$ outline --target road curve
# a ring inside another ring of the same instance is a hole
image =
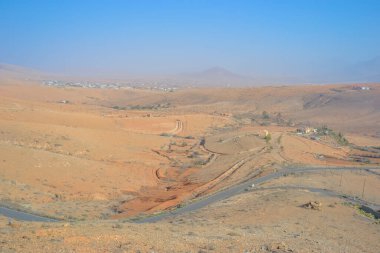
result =
[[[265,182],[276,179],[288,174],[292,174],[314,172],[330,170],[353,170],[358,171],[363,170],[369,173],[373,173],[379,177],[379,173],[373,171],[376,170],[380,170],[380,167],[334,167],[310,167],[306,168],[300,167],[289,167],[259,178],[249,180],[240,184],[236,185],[200,199],[198,199],[180,208],[158,214],[158,215],[132,219],[133,222],[138,223],[153,223],[169,217],[178,215],[196,210],[204,207],[216,202],[229,198],[238,194],[244,192],[254,184],[256,187]],[[50,222],[55,222],[60,221],[50,218],[36,215],[2,206],[0,206],[0,214],[10,218],[27,221]],[[294,186],[282,186],[280,187],[272,187],[273,189],[277,188],[294,189],[303,189],[311,191],[344,198],[352,202],[363,205],[364,204],[371,206],[371,204],[363,200],[324,189],[313,188]],[[258,188],[253,191],[269,189],[271,188]],[[380,205],[374,205],[375,208],[380,207]]]
[[[355,170],[357,171],[364,170],[367,172],[371,173],[370,169],[380,170],[380,167],[372,168],[344,167],[316,167],[306,168],[290,167],[282,170],[259,178],[253,179],[231,187],[213,194],[201,199],[196,200],[180,208],[158,214],[159,215],[149,216],[134,220],[135,223],[149,223],[156,222],[169,217],[178,215],[196,210],[202,208],[211,204],[231,197],[243,192],[250,188],[253,184],[257,186],[265,182],[282,177],[287,174],[304,173],[320,171],[333,170]],[[367,203],[363,200],[357,199],[358,198],[348,197],[348,201],[349,200],[358,204]],[[318,191],[321,193],[333,192],[328,190],[319,189]],[[343,197],[343,194],[336,193],[335,196],[339,196]],[[310,189],[312,191],[313,191],[312,187]],[[316,191],[316,187],[314,191]]]
[[[9,218],[13,219],[26,221],[43,222],[58,222],[59,220],[54,219],[37,215],[17,210],[2,206],[0,206],[0,214]]]

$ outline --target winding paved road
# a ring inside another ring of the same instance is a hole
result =
[[[45,222],[57,222],[58,220],[46,217],[40,216],[33,214],[17,210],[2,206],[0,206],[0,214],[9,218],[26,221]]]
[[[240,184],[231,187],[190,203],[183,207],[174,210],[161,213],[157,215],[134,220],[137,223],[150,223],[159,221],[166,218],[197,210],[211,204],[231,197],[246,191],[248,189],[254,184],[256,187],[265,182],[282,177],[285,175],[290,174],[304,173],[331,170],[354,170],[358,171],[363,170],[372,174],[373,170],[380,170],[380,167],[373,168],[343,167],[315,167],[305,168],[289,167],[277,172],[255,179],[249,180]],[[350,196],[323,189],[292,186],[286,186],[294,189],[298,188],[329,195],[343,197],[352,202],[363,205],[363,204],[375,208],[380,208],[380,205],[373,205],[363,200]],[[262,190],[266,188],[259,188],[256,190]]]
[[[265,182],[282,177],[289,174],[294,174],[314,172],[330,170],[344,170],[359,171],[361,170],[379,176],[379,173],[376,172],[380,167],[322,167],[311,167],[307,168],[289,167],[273,173],[259,178],[253,179],[220,191],[190,203],[183,207],[173,210],[161,213],[157,215],[133,220],[136,223],[149,223],[156,222],[169,217],[178,215],[196,210],[202,208],[211,204],[231,197],[246,191],[246,189],[250,189],[253,183],[256,187]],[[281,186],[277,187],[271,187],[252,189],[254,191],[272,189],[302,189],[327,195],[344,198],[354,203],[368,206],[377,210],[380,208],[380,205],[366,202],[366,201],[329,190],[309,187],[291,186]],[[50,222],[59,221],[53,219],[32,214],[0,206],[0,214],[13,219],[29,221],[35,221]]]

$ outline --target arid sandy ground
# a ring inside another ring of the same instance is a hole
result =
[[[1,205],[63,220],[58,223],[41,224],[1,219],[0,228],[1,234],[0,251],[8,252],[198,252],[377,252],[380,233],[378,221],[361,215],[357,209],[338,196],[329,196],[300,189],[307,187],[326,189],[345,195],[354,196],[380,206],[380,175],[361,171],[360,167],[378,167],[380,162],[380,85],[372,84],[370,90],[355,90],[349,85],[334,85],[290,87],[187,89],[170,92],[135,89],[105,89],[59,88],[2,80],[0,87],[0,199]],[[260,185],[264,189],[252,190],[198,210],[152,224],[135,224],[127,219],[138,215],[149,215],[182,205],[198,197],[202,198],[247,180],[264,176],[288,166],[344,166],[357,167],[358,171],[321,171],[287,176]],[[322,202],[322,210],[310,210],[299,206],[311,201]]]
[[[373,220],[360,215],[355,208],[345,204],[344,200],[331,197],[327,197],[301,190],[266,190],[255,192],[248,192],[192,213],[187,214],[154,224],[136,224],[118,221],[81,222],[50,224],[16,222],[6,226],[7,219],[1,219],[2,252],[35,252],[36,247],[41,252],[155,252],[377,252],[380,229],[379,225]],[[319,201],[323,204],[321,210],[313,210],[299,207],[310,201]]]

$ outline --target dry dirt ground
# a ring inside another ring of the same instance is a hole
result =
[[[0,252],[262,252],[378,252],[379,225],[376,220],[363,216],[361,212],[338,197],[309,192],[294,187],[326,188],[344,195],[357,196],[371,203],[380,204],[379,175],[360,171],[360,167],[375,167],[380,165],[380,85],[373,84],[370,91],[353,90],[351,85],[247,88],[182,89],[175,92],[166,92],[137,89],[114,90],[110,89],[57,88],[3,80],[0,86],[0,201],[1,205],[63,220],[59,223],[31,223],[1,219]],[[288,166],[355,166],[359,171],[342,172],[328,171],[291,175],[265,183],[261,187],[275,187],[271,189],[253,190],[199,210],[152,224],[135,224],[126,219],[139,215],[149,215],[182,205],[198,197],[204,197],[247,180],[264,176]],[[323,205],[321,210],[309,210],[299,206],[311,201],[320,201]],[[296,132],[308,127],[326,129],[326,134]]]

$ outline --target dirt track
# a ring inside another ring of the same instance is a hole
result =
[[[183,131],[184,125],[182,121],[180,120],[176,120],[176,125],[174,129],[170,131],[169,132],[169,133],[175,135],[173,134],[178,134]]]
[[[262,153],[267,149],[263,148],[260,152],[253,154],[255,155],[250,155],[234,163],[232,166],[217,177],[209,182],[200,187],[193,192],[193,196],[196,197],[200,196],[203,193],[209,190],[214,187],[219,183],[231,176],[234,173],[241,167],[246,163],[251,160],[258,155]]]

